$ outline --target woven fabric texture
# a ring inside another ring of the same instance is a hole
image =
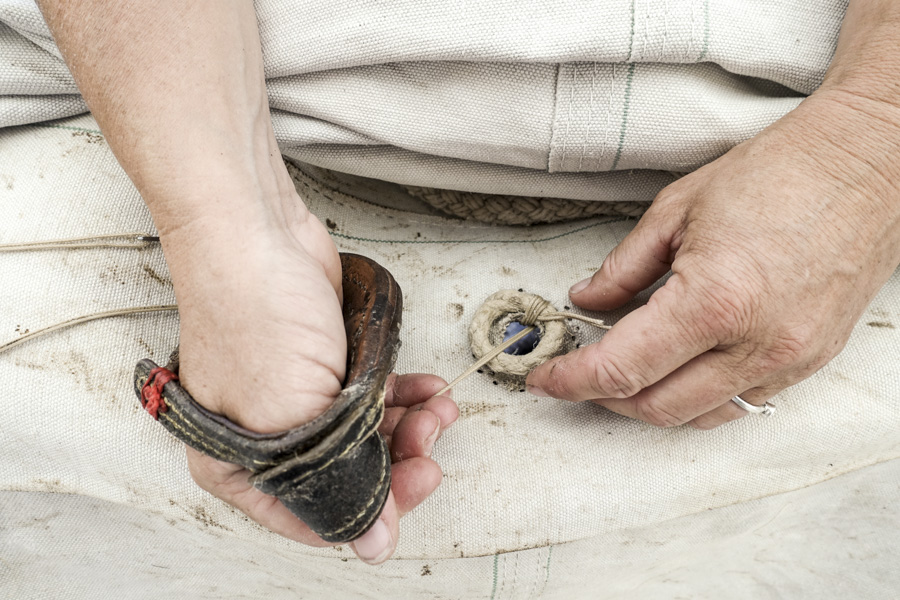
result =
[[[612,414],[593,404],[574,404],[510,392],[478,373],[453,390],[462,415],[434,449],[446,477],[436,493],[405,519],[396,561],[378,569],[365,569],[343,550],[305,548],[271,534],[191,483],[182,447],[140,409],[131,389],[132,366],[143,356],[163,360],[177,342],[177,315],[163,314],[114,318],[79,326],[18,346],[0,358],[0,598],[45,598],[65,588],[68,597],[190,597],[479,598],[747,597],[889,597],[900,586],[897,497],[900,486],[900,362],[900,272],[871,303],[844,351],[817,375],[777,396],[778,413],[770,419],[748,417],[705,433],[686,427],[662,430]],[[635,222],[612,217],[525,228],[486,226],[374,206],[295,171],[298,190],[315,214],[328,222],[339,249],[371,256],[391,270],[405,291],[400,372],[435,372],[449,380],[471,364],[466,332],[471,316],[487,296],[501,288],[525,288],[564,308],[568,285],[592,273]],[[153,229],[148,212],[89,116],[51,124],[0,130],[0,244]],[[86,313],[173,301],[172,287],[160,248],[0,252],[0,340]],[[601,332],[573,323],[580,344],[596,341]],[[634,304],[599,317],[615,324]]]
[[[502,0],[490,2],[450,2],[435,0],[366,0],[355,2],[324,0],[256,0],[275,134],[285,154],[314,165],[409,185],[495,194],[623,202],[648,201],[672,178],[658,171],[689,171],[709,162],[791,110],[820,84],[832,56],[847,0]],[[84,112],[85,108],[35,5],[28,0],[0,0],[0,127],[51,120]]]

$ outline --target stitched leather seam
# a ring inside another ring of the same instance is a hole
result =
[[[369,510],[376,500],[377,494],[373,494],[370,500],[352,521],[343,527],[333,532],[331,535],[338,535],[355,526],[360,519],[367,514]],[[387,452],[382,452],[381,475],[376,487],[376,491],[382,487],[385,478],[386,470],[385,465]]]
[[[217,454],[224,454],[235,458],[237,454],[235,450],[214,439],[209,440],[219,446],[220,450],[218,450],[208,444],[201,438],[196,437],[173,420],[167,417],[167,422],[207,450]],[[167,402],[166,404],[172,409],[185,425],[189,426],[200,434],[205,436],[204,432],[184,417],[183,413],[179,410],[175,404],[171,404]],[[263,466],[272,466],[278,463],[267,461],[260,461],[253,459],[252,463]]]
[[[367,419],[354,440],[337,456],[332,458],[313,471],[306,473],[304,477],[296,482],[298,485],[302,482],[319,473],[323,470],[328,467],[336,461],[342,458],[357,447],[364,436],[374,432],[368,428],[377,420],[373,416],[378,416],[383,410],[383,405],[379,404],[376,411],[370,412],[370,417]]]
[[[195,444],[206,450],[209,455],[218,460],[227,460],[227,459],[222,452],[205,443],[202,438],[198,438],[192,433],[188,431],[172,419],[167,417],[166,422],[172,427],[189,439]]]

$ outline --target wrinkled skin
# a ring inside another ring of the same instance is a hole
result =
[[[672,275],[645,305],[620,320],[601,341],[546,363],[531,373],[527,382],[533,393],[576,401],[590,400],[621,414],[663,427],[687,423],[704,430],[749,414],[729,400],[737,394],[752,404],[762,405],[780,391],[812,375],[840,351],[866,307],[900,262],[900,108],[842,91],[824,91],[804,101],[800,107],[752,139],[663,190],[635,228],[607,258],[592,279],[575,285],[569,294],[576,305],[593,310],[610,310],[622,305],[671,270]]]

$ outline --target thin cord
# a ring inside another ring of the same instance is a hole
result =
[[[433,396],[438,396],[443,394],[468,377],[497,356],[506,349],[530,333],[535,330],[536,326],[529,326],[494,348],[445,387]]]
[[[50,333],[55,331],[95,320],[112,317],[136,314],[159,312],[173,311],[177,310],[177,305],[155,305],[148,306],[119,309],[91,314],[78,317],[29,333],[19,338],[0,345],[0,354],[25,342]]]
[[[442,395],[492,360],[505,350],[535,330],[536,325],[530,325],[499,345],[495,347],[446,386],[433,396]],[[611,326],[607,325],[601,320],[588,317],[574,313],[552,311],[554,312],[545,312],[533,319],[534,322],[549,321],[556,321],[568,319],[576,319],[605,330],[611,329]],[[549,302],[545,302],[544,309],[549,306]]]
[[[94,236],[60,239],[31,242],[0,244],[0,252],[9,252],[39,250],[60,249],[109,248],[143,248],[159,242],[159,237],[136,232],[132,233],[106,234]]]

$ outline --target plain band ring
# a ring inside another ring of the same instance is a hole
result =
[[[740,407],[748,412],[765,416],[771,416],[775,411],[775,406],[767,402],[761,406],[754,405],[747,402],[736,394],[731,400]]]

